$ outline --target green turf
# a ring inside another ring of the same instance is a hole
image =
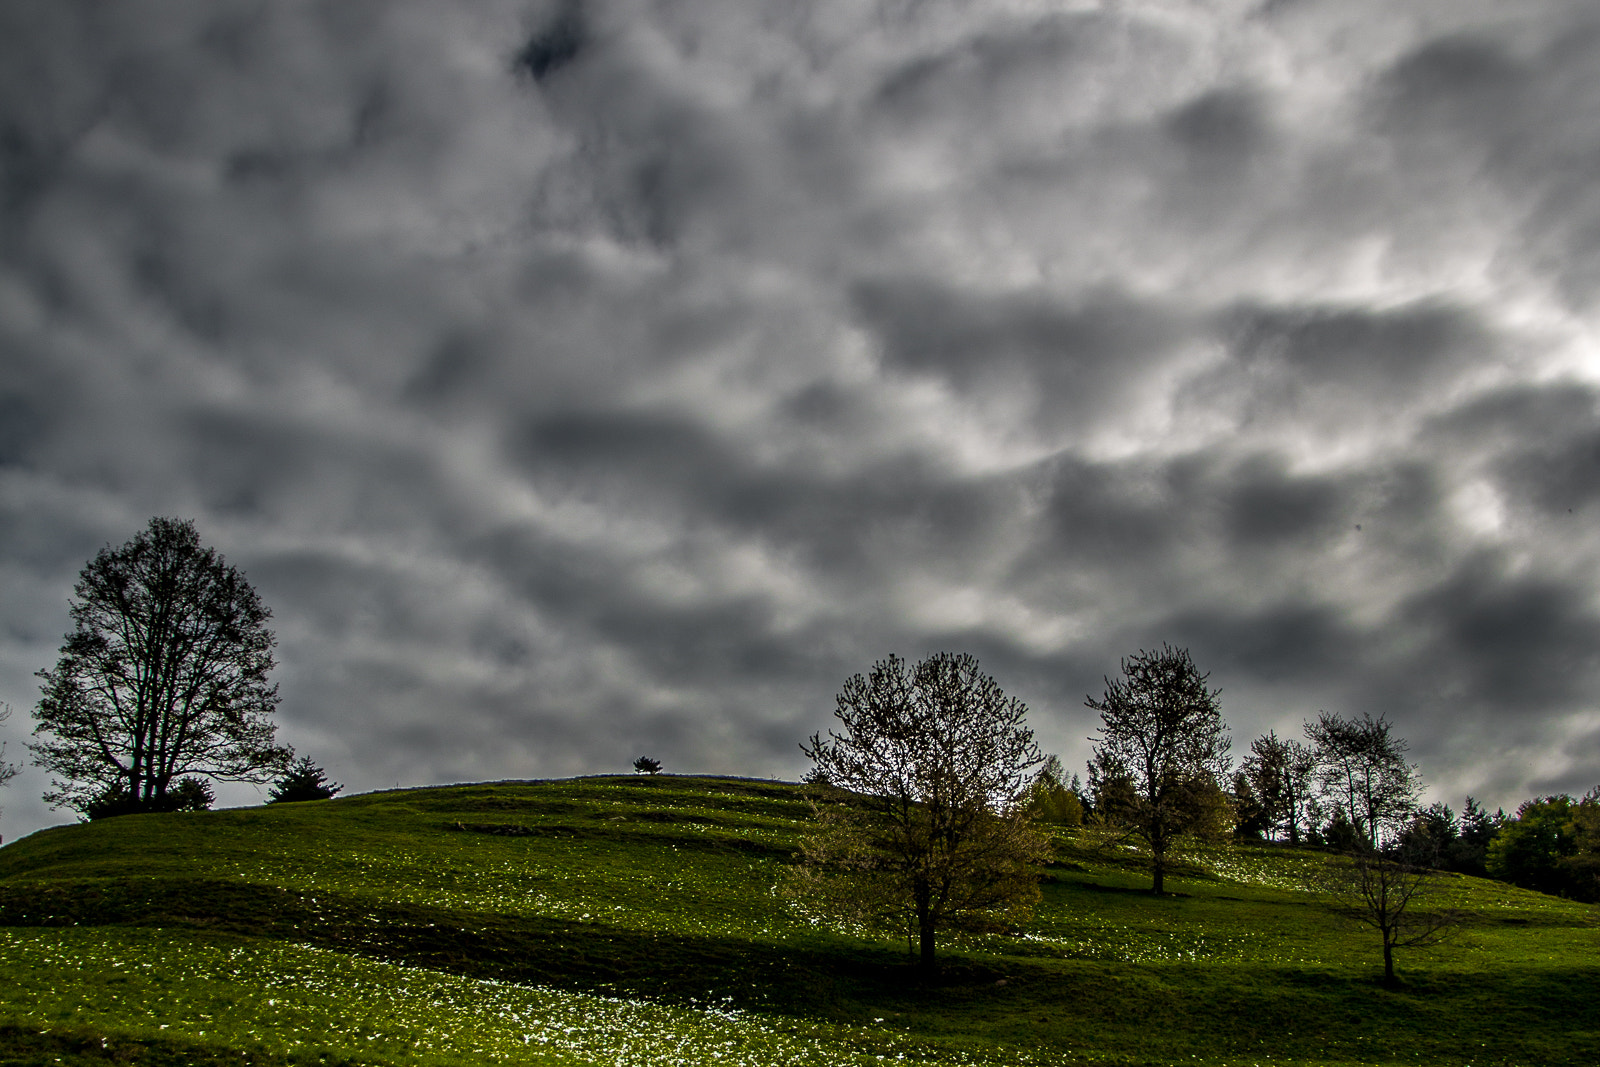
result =
[[[1061,835],[1034,920],[1011,934],[944,938],[938,980],[919,981],[903,939],[859,931],[791,906],[777,889],[810,812],[795,786],[763,781],[663,776],[495,784],[377,793],[325,802],[206,813],[136,816],[45,831],[0,849],[0,1064],[806,1064],[949,1063],[1585,1065],[1600,1063],[1600,910],[1476,879],[1450,878],[1447,893],[1469,919],[1449,943],[1400,955],[1401,987],[1383,989],[1376,936],[1336,918],[1303,884],[1321,856],[1262,844],[1188,853],[1169,877],[1169,897],[1149,897],[1146,856],[1090,830]]]

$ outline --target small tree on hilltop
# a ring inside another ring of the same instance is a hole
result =
[[[200,542],[192,522],[155,517],[146,529],[120,548],[104,548],[81,572],[69,610],[74,624],[54,670],[38,672],[43,682],[35,733],[45,738],[30,746],[37,764],[57,775],[44,800],[80,810],[120,792],[134,808],[169,810],[167,793],[182,776],[196,775],[215,780],[264,782],[283,770],[293,754],[273,742],[275,728],[270,716],[279,699],[266,674],[274,666],[268,610],[242,575]]]
[[[299,757],[274,784],[269,793],[268,804],[332,799],[341,790],[342,786],[329,780],[323,768],[315,765],[309,757]]]
[[[844,731],[814,736],[800,747],[815,763],[819,784],[810,787],[818,823],[803,847],[802,889],[830,906],[848,907],[858,916],[903,923],[919,938],[921,966],[926,973],[934,969],[937,932],[951,925],[978,925],[1021,918],[1038,898],[1038,867],[1048,855],[1048,842],[1033,830],[1021,803],[1030,768],[1042,762],[1030,730],[1023,725],[1026,705],[1005,695],[971,655],[940,653],[912,667],[894,655],[846,681],[834,712]]]
[[[1179,836],[1192,831],[1204,832],[1232,821],[1221,818],[1216,805],[1221,792],[1217,779],[1227,773],[1229,741],[1218,703],[1219,690],[1210,690],[1187,650],[1164,645],[1159,653],[1142,651],[1122,660],[1122,679],[1107,679],[1103,699],[1087,698],[1086,706],[1101,713],[1102,726],[1089,767],[1098,812],[1109,821],[1119,821],[1150,846],[1154,894],[1163,893],[1167,851]]]
[[[638,773],[650,775],[654,775],[660,772],[662,768],[662,761],[646,756],[640,756],[633,763],[634,770]]]

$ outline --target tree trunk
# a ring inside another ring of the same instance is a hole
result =
[[[1384,982],[1386,986],[1392,987],[1398,984],[1394,970],[1392,947],[1392,943],[1386,934],[1384,941],[1384,957],[1385,973]]]
[[[935,949],[935,923],[932,914],[924,910],[919,916],[920,946],[920,956],[919,965],[924,974],[931,974],[936,970]]]
[[[1164,895],[1164,853],[1152,852],[1153,881],[1152,894],[1157,895]]]

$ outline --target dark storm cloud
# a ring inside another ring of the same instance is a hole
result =
[[[853,302],[864,323],[878,336],[886,363],[891,370],[938,374],[963,393],[980,395],[992,387],[1027,398],[1035,417],[1048,426],[1079,423],[1116,410],[1181,337],[1179,316],[1168,309],[1111,292],[1092,292],[1069,303],[1057,293],[1038,291],[989,297],[920,279],[864,282],[856,287]]]
[[[1040,525],[1039,567],[1069,569],[1073,564],[1153,575],[1176,563],[1187,551],[1215,551],[1248,567],[1264,563],[1264,554],[1287,553],[1309,564],[1337,543],[1352,539],[1361,520],[1381,528],[1385,519],[1409,531],[1417,528],[1428,494],[1405,471],[1380,468],[1329,474],[1296,474],[1275,454],[1237,454],[1216,450],[1181,455],[1162,462],[1126,461],[1095,463],[1071,456],[1056,457],[1040,468],[1033,481],[1049,521]]]
[[[648,541],[670,530],[671,546],[650,551],[646,567],[706,575],[717,573],[726,552],[745,550],[785,562],[799,588],[770,589],[724,601],[663,607],[641,602],[639,591],[617,583],[616,563],[597,556],[592,565],[545,565],[533,580],[559,579],[534,594],[542,605],[554,597],[592,617],[590,624],[610,640],[627,630],[626,646],[644,651],[664,641],[684,645],[704,640],[709,656],[674,653],[679,663],[707,679],[729,676],[716,667],[743,642],[769,669],[733,672],[739,676],[787,678],[790,665],[817,664],[817,647],[838,659],[839,617],[854,613],[878,616],[884,608],[862,593],[878,583],[913,574],[963,579],[989,557],[1001,527],[1010,522],[1026,491],[1011,478],[957,475],[916,456],[892,456],[833,474],[804,463],[775,467],[755,462],[739,442],[722,440],[694,420],[637,413],[574,411],[533,422],[513,442],[517,462],[533,483],[553,496],[631,515],[645,525],[639,536]],[[811,622],[797,628],[774,621],[796,610]],[[589,574],[596,587],[575,588],[568,583],[574,574]]]
[[[1486,358],[1487,338],[1471,314],[1463,309],[1424,305],[1377,312],[1364,308],[1282,308],[1241,310],[1234,318],[1231,344],[1239,360],[1253,373],[1281,373],[1307,388],[1334,387],[1362,394],[1376,394],[1404,402],[1468,363]]]
[[[1594,776],[1597,578],[1596,167],[1600,146],[1596,19],[1585,3],[1361,3],[889,4],[616,0],[481,3],[15,3],[0,18],[0,701],[31,708],[34,671],[53,662],[77,568],[160,513],[192,518],[274,609],[284,735],[350,787],[618,770],[646,750],[673,769],[799,775],[798,740],[826,725],[840,681],[885,655],[969,650],[1031,709],[1043,742],[1080,767],[1095,723],[1082,704],[1127,653],[1168,641],[1189,645],[1222,690],[1238,748],[1269,727],[1290,735],[1319,710],[1390,715],[1441,799],[1513,804],[1536,788],[1580,789]],[[3,801],[8,836],[51,819],[25,776]]]
[[[1502,560],[1492,557],[1468,559],[1447,581],[1414,597],[1401,607],[1398,622],[1448,656],[1435,669],[1439,696],[1452,702],[1466,701],[1507,714],[1537,716],[1548,709],[1566,707],[1592,689],[1600,664],[1600,623],[1587,592],[1543,576],[1519,575]]]
[[[1255,157],[1270,148],[1271,130],[1258,95],[1250,91],[1235,88],[1208,91],[1177,109],[1166,120],[1165,131],[1188,155],[1190,167],[1201,180],[1227,180],[1249,166]]]
[[[1578,5],[1556,18],[1501,32],[1463,31],[1426,42],[1399,58],[1379,81],[1375,99],[1380,123],[1402,140],[1409,165],[1425,171],[1444,166],[1480,169],[1498,184],[1500,194],[1523,214],[1519,236],[1551,263],[1568,299],[1580,307],[1593,307],[1595,283],[1600,280],[1600,198],[1591,177],[1600,161],[1600,89],[1592,75],[1595,52],[1600,48],[1600,16]]]
[[[542,81],[575,61],[585,45],[587,36],[581,3],[576,0],[569,0],[562,4],[553,17],[533,34],[516,58],[516,67],[525,70],[536,81]]]

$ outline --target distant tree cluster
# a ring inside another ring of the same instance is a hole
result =
[[[1488,844],[1485,865],[1490,876],[1532,889],[1588,902],[1600,901],[1600,786],[1576,800],[1569,795],[1552,795],[1528,801],[1519,807],[1514,817],[1504,820]]]
[[[1422,784],[1416,766],[1406,761],[1407,742],[1393,733],[1392,723],[1366,715],[1357,720],[1325,712],[1304,726],[1306,741],[1279,738],[1274,731],[1253,740],[1250,752],[1232,778],[1232,794],[1240,836],[1330,847],[1340,851],[1375,850],[1400,838],[1415,817]]]

